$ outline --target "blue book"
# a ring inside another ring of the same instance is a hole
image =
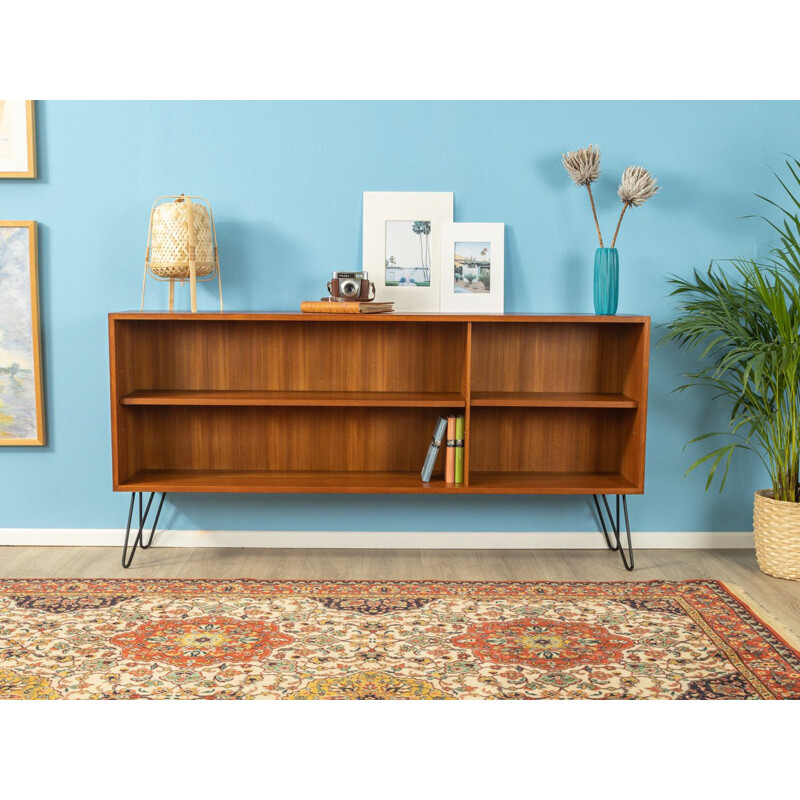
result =
[[[435,430],[424,463],[421,473],[421,477],[424,482],[428,482],[430,480],[440,447],[444,438],[447,425],[447,419],[440,416],[437,421]]]

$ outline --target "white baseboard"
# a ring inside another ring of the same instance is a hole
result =
[[[156,533],[154,546],[167,547],[296,548],[437,549],[605,549],[601,533],[593,531],[585,532],[365,532],[317,531],[240,531],[164,530]],[[118,529],[0,528],[0,546],[121,546],[125,531]],[[753,547],[753,532],[633,532],[633,544],[636,549],[715,549],[726,548],[747,549]]]

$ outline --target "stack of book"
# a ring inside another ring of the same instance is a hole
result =
[[[465,420],[463,416],[452,415],[447,417],[439,417],[437,421],[433,436],[421,473],[422,480],[426,483],[430,480],[442,443],[446,443],[445,454],[445,482],[449,484],[459,484],[464,482],[464,442]]]

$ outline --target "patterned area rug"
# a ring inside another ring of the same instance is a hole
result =
[[[671,698],[800,699],[800,655],[777,630],[755,615],[751,604],[717,581],[584,583],[178,581],[174,580],[0,580],[0,698],[83,699],[145,698],[418,699]]]

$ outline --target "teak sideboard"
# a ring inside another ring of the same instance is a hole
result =
[[[646,421],[650,318],[640,316],[404,314],[311,315],[299,313],[128,313],[109,314],[113,490],[132,493],[129,527],[136,493],[140,493],[138,545],[142,546],[142,492],[180,492],[500,494],[593,494],[609,547],[621,550],[619,504],[622,497],[628,529],[626,496],[644,491]],[[450,413],[465,415],[464,484],[445,484],[442,465],[425,484],[419,474],[438,416]],[[610,539],[597,497],[603,499],[617,543]],[[616,525],[605,495],[617,496]]]

